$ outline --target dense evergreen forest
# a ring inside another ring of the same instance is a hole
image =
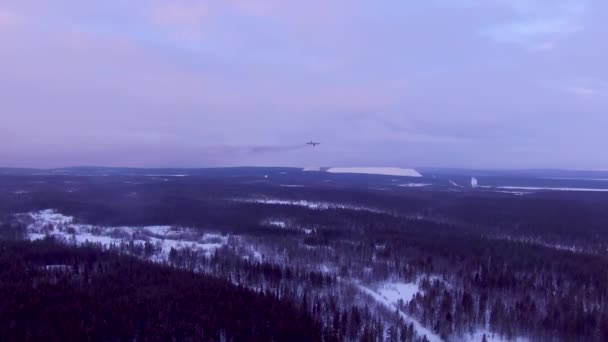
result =
[[[65,317],[64,329],[99,340],[132,338],[237,340],[404,341],[532,340],[537,341],[608,340],[608,195],[600,193],[535,192],[523,195],[476,190],[389,187],[391,180],[365,178],[283,175],[279,185],[251,175],[222,177],[215,174],[192,177],[36,175],[0,177],[0,235],[3,239],[2,254],[3,336],[34,339],[58,327],[41,317]],[[115,309],[117,319],[110,321],[105,317]],[[105,324],[114,324],[116,335],[111,335]],[[295,187],[281,184],[308,184]]]
[[[287,301],[278,299],[270,293],[255,293],[222,280],[144,261],[115,253],[103,252],[96,248],[67,248],[49,240],[34,242],[0,242],[0,335],[3,340],[25,341],[104,340],[185,340],[268,341],[272,340],[291,341],[319,340],[321,330],[319,324],[308,314]]]

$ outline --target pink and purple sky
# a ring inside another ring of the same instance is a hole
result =
[[[196,167],[250,165],[297,166],[419,166],[481,168],[543,168],[608,169],[608,2],[603,0],[441,0],[410,1],[314,0],[303,1],[277,0],[0,0],[0,166],[49,167],[84,165],[162,167]],[[316,148],[303,146],[311,139],[324,143]]]

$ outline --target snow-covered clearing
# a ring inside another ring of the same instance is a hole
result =
[[[396,310],[405,321],[412,324],[417,334],[421,336],[426,336],[430,342],[438,342],[442,341],[441,337],[425,327],[417,320],[399,309],[397,305],[399,299],[412,298],[418,291],[418,284],[394,283],[385,284],[375,291],[356,282],[355,286],[362,292],[368,295],[378,303],[391,310],[392,311]]]
[[[333,274],[337,273],[337,268],[334,266],[330,264],[323,263],[318,266],[318,271],[325,274]]]
[[[387,283],[378,288],[377,293],[385,299],[391,304],[396,305],[401,301],[404,303],[411,301],[420,290],[418,284],[414,283],[409,283],[396,282],[392,283]]]
[[[541,179],[561,180],[574,180],[593,181],[608,181],[608,178],[578,178],[574,177],[570,178],[566,177],[545,177]]]
[[[52,265],[46,265],[41,268],[45,270],[47,271],[60,272],[69,272],[73,270],[73,266],[72,265],[62,264],[56,264]]]
[[[267,222],[268,225],[280,228],[283,228],[287,227],[287,223],[286,221],[278,220],[271,220]]]
[[[478,330],[473,333],[466,334],[463,336],[459,336],[453,339],[456,341],[482,341],[484,334],[487,341],[490,342],[527,342],[531,341],[527,338],[521,337],[517,337],[513,339],[509,339],[501,337],[500,335],[492,332],[487,329]]]
[[[409,169],[390,167],[332,167],[327,170],[327,172],[332,173],[342,173],[363,174],[386,175],[396,176],[413,177],[423,177],[420,173],[414,169]]]
[[[506,236],[499,236],[498,239],[503,240],[528,244],[540,246],[544,247],[563,251],[567,251],[575,253],[581,253],[585,250],[583,248],[572,245],[568,245],[553,243],[546,242],[539,238],[514,237]]]
[[[89,243],[98,243],[106,247],[132,241],[138,244],[149,243],[153,244],[158,252],[153,258],[159,261],[166,260],[171,249],[182,249],[189,248],[210,255],[216,250],[227,244],[228,236],[209,233],[201,233],[188,228],[181,227],[163,226],[128,227],[129,226],[109,227],[74,223],[74,218],[70,216],[65,216],[51,209],[17,215],[27,224],[27,233],[30,240],[40,240],[50,235],[61,241],[78,245]]]
[[[523,190],[558,191],[563,191],[584,192],[608,192],[608,188],[583,188],[561,187],[542,187],[520,186],[482,186],[482,188],[498,189],[515,190]]]
[[[254,199],[238,198],[233,200],[235,201],[245,203],[254,203],[276,205],[287,205],[305,207],[309,209],[319,210],[340,209],[345,209],[359,211],[365,211],[377,213],[386,213],[385,211],[378,209],[367,207],[345,204],[304,200],[294,200],[272,199]]]
[[[532,193],[532,192],[514,191],[495,191],[493,192],[499,193],[503,193],[510,194],[518,196],[521,196],[526,195]]]
[[[397,186],[402,187],[413,187],[411,188],[424,187],[430,186],[433,184],[425,183],[407,183],[403,184],[400,184]]]

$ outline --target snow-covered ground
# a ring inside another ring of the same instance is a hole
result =
[[[412,300],[416,294],[420,291],[419,287],[417,283],[412,283],[395,282],[391,283],[387,283],[380,286],[376,292],[390,303],[396,305],[401,301],[405,304]]]
[[[340,209],[345,209],[359,211],[366,211],[378,213],[385,213],[385,211],[378,209],[367,207],[345,204],[326,202],[313,201],[303,200],[294,200],[272,199],[266,199],[262,198],[254,199],[242,198],[238,198],[233,201],[248,203],[255,203],[275,205],[287,205],[305,207],[311,209],[317,210]]]
[[[315,202],[304,200],[293,200],[271,199],[263,199],[234,199],[238,202],[251,203],[256,203],[276,205],[290,205],[297,206],[306,207],[310,209],[328,209],[333,207],[337,207],[339,205],[334,205],[330,203],[319,202]]]
[[[413,283],[387,283],[382,285],[376,290],[372,290],[370,287],[364,286],[359,283],[355,283],[355,286],[362,292],[368,295],[378,303],[392,311],[396,310],[405,321],[412,324],[417,334],[421,336],[425,336],[431,342],[438,342],[442,341],[441,337],[434,333],[429,329],[425,327],[416,319],[399,309],[397,305],[399,303],[400,299],[404,301],[409,298],[409,300],[414,297],[419,290],[417,284]]]
[[[526,195],[532,193],[532,192],[514,191],[497,191],[499,190],[493,192],[498,193],[503,193],[510,194],[518,196],[521,196]]]
[[[323,263],[318,266],[318,271],[325,274],[336,274],[337,272],[337,268],[334,266],[330,264],[326,263]]]
[[[414,187],[412,188],[423,187],[430,186],[433,184],[425,183],[407,183],[403,184],[399,184],[398,186],[403,187]]]
[[[584,188],[562,187],[542,187],[520,186],[481,186],[482,188],[497,189],[513,190],[544,191],[564,191],[585,192],[608,192],[608,188]]]
[[[286,221],[278,220],[271,220],[267,221],[267,223],[268,225],[280,228],[284,228],[287,227],[287,223]]]
[[[332,173],[342,173],[363,174],[386,175],[396,176],[413,177],[423,177],[420,173],[414,169],[409,169],[390,167],[332,167],[327,170],[327,172]]]
[[[529,342],[530,339],[522,337],[518,337],[511,339],[504,338],[497,334],[493,333],[487,329],[482,330],[478,330],[473,333],[466,334],[463,336],[459,336],[453,339],[456,341],[482,341],[484,335],[485,335],[487,342]]]
[[[512,237],[504,235],[506,236],[499,236],[498,239],[529,244],[536,245],[544,247],[563,251],[567,251],[575,253],[579,253],[584,252],[583,248],[573,245],[568,245],[552,243],[546,242],[539,238]]]
[[[190,248],[210,255],[216,250],[227,244],[228,236],[217,234],[197,232],[189,228],[168,226],[156,226],[134,227],[123,226],[117,227],[107,227],[75,223],[73,218],[49,209],[17,215],[27,224],[27,233],[30,240],[36,240],[43,239],[47,236],[51,236],[63,242],[80,245],[87,243],[98,243],[106,247],[132,241],[137,244],[148,242],[153,244],[158,252],[152,259],[160,261],[167,259],[171,248],[178,249]]]
[[[593,181],[608,181],[608,178],[586,178],[578,177],[580,178],[572,177],[543,177],[542,179],[561,180],[574,180]]]

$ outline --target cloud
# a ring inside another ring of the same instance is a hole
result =
[[[5,27],[13,27],[22,24],[25,20],[26,19],[19,15],[15,12],[9,9],[0,7],[0,28]]]
[[[254,146],[249,149],[250,153],[254,154],[269,153],[273,153],[288,152],[308,148],[310,148],[303,143],[299,144],[278,145],[258,146]]]
[[[592,97],[596,96],[600,94],[600,91],[597,89],[588,87],[572,86],[571,87],[567,87],[565,90],[570,93],[571,93],[580,97]]]
[[[563,19],[535,19],[533,20],[519,21],[506,24],[496,25],[487,29],[482,31],[482,35],[489,37],[498,42],[518,43],[541,39],[548,36],[556,36],[575,33],[581,30],[583,27]]]
[[[191,1],[181,1],[176,1],[164,2],[149,9],[148,16],[153,23],[161,26],[173,31],[177,37],[184,38],[196,38],[201,28],[203,23],[211,14],[211,10],[207,2],[190,0]]]
[[[597,99],[602,97],[608,93],[608,82],[599,79],[587,78],[576,78],[572,79],[568,79],[548,82],[542,82],[542,86],[555,92],[565,93],[577,99]]]
[[[3,113],[9,113],[0,126],[0,140],[10,138],[12,162],[35,160],[71,164],[78,162],[151,165],[158,161],[192,166],[249,164],[324,165],[419,163],[430,165],[455,165],[473,155],[478,162],[490,166],[517,164],[517,156],[509,153],[508,146],[534,144],[546,151],[570,129],[574,115],[584,111],[586,116],[576,122],[587,139],[605,145],[602,129],[608,122],[602,118],[606,86],[584,78],[608,79],[604,66],[608,50],[599,44],[606,27],[605,12],[583,0],[582,10],[565,0],[463,0],[426,2],[315,0],[308,2],[283,0],[148,0],[85,2],[78,0],[4,0],[0,12],[0,92],[3,96]],[[323,141],[322,149],[307,149],[300,145],[311,139]],[[541,160],[549,166],[562,160],[560,154],[548,155]],[[545,86],[540,80],[561,80]],[[575,138],[570,150],[581,147]]]
[[[499,43],[515,43],[522,44],[535,43],[548,37],[558,37],[575,33],[585,29],[581,22],[581,18],[589,5],[587,1],[556,0],[554,1],[498,1],[504,8],[509,9],[511,20],[496,23],[485,27],[480,32],[482,35]]]
[[[547,41],[543,42],[534,47],[534,50],[541,51],[547,51],[554,50],[557,46],[556,42],[552,41]]]

